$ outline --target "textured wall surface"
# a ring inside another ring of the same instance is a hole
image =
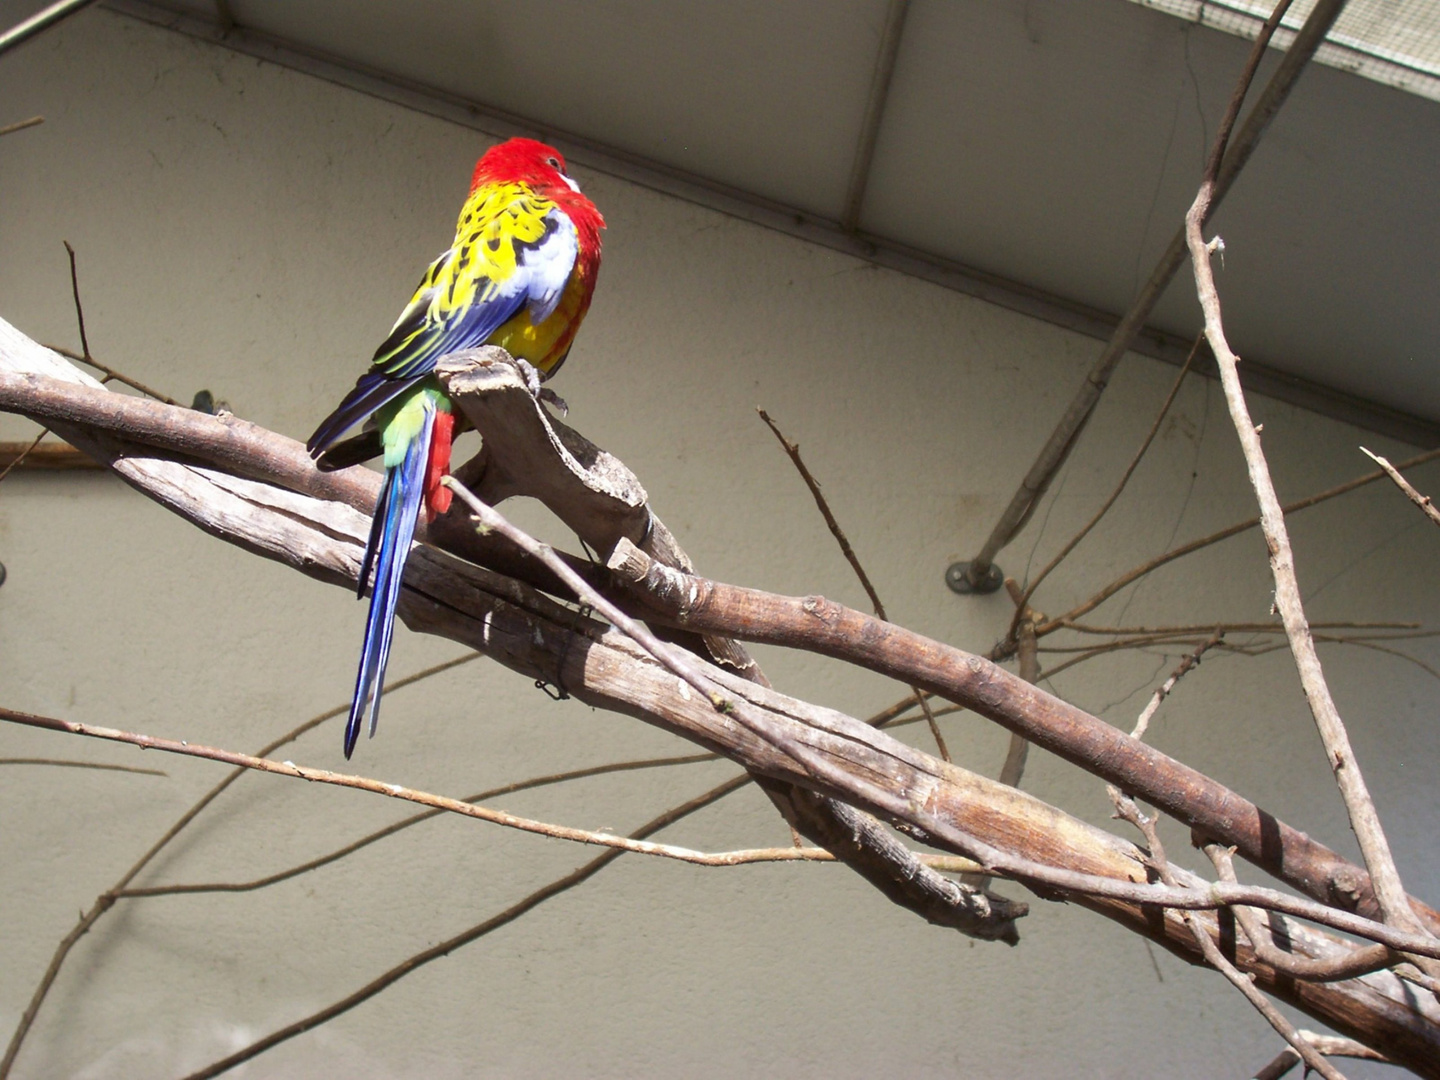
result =
[[[1279,1041],[1230,988],[1089,913],[1036,901],[1017,949],[975,943],[919,922],[841,868],[793,865],[711,870],[629,857],[513,924],[425,968],[323,1028],[283,1044],[235,1075],[492,1076],[970,1075],[1243,1076],[1270,1058]],[[570,422],[633,467],[702,572],[785,593],[821,592],[861,607],[864,597],[754,406],[763,403],[799,443],[897,622],[981,652],[1005,629],[1007,601],[953,597],[942,570],[977,546],[1097,350],[1092,341],[580,168],[575,174],[607,215],[606,260],[591,316],[556,387],[571,405]],[[77,345],[63,238],[75,245],[94,355],[181,400],[206,387],[240,415],[302,439],[349,386],[430,258],[447,242],[482,136],[301,75],[94,9],[0,60],[0,123],[43,113],[45,125],[0,139],[0,314],[40,341]],[[101,473],[23,473],[0,486],[0,702],[21,709],[249,751],[349,695],[364,610],[353,598],[213,540]],[[122,901],[77,948],[46,1003],[16,1077],[178,1076],[351,992],[405,957],[487,918],[595,853],[466,821],[437,820],[303,877],[253,893]],[[165,777],[0,764],[0,1027],[8,1034],[74,914],[116,879],[221,773],[217,766],[5,727],[0,757],[61,757],[163,768]],[[481,660],[392,695],[376,739],[359,745],[356,771],[451,796],[587,764],[691,752],[687,744],[629,719],[549,700],[522,678]],[[1286,652],[1213,658],[1183,684],[1152,725],[1152,741],[1347,853],[1354,848]],[[1036,601],[1059,612],[1136,562],[1254,512],[1218,387],[1192,380],[1118,507]],[[1331,644],[1321,652],[1412,892],[1439,901],[1436,678],[1396,655]],[[1440,613],[1440,537],[1395,491],[1377,485],[1296,518],[1292,526],[1311,618],[1428,620]],[[385,800],[252,775],[230,789],[139,882],[244,881],[324,853],[404,814]],[[1100,501],[1142,437],[1175,372],[1128,359],[1053,495],[1002,564],[1013,575],[1041,564]],[[1252,532],[1165,570],[1096,611],[1093,622],[1129,625],[1265,619],[1271,598],[1262,540]],[[734,773],[715,762],[621,774],[499,799],[506,809],[579,826],[627,830]],[[1253,403],[1283,498],[1311,493],[1367,470],[1356,444],[1400,458],[1408,449],[1261,398]],[[1057,675],[1053,690],[1127,728],[1175,658],[1141,651]],[[782,690],[862,716],[899,698],[904,688],[812,657],[758,651]],[[748,789],[669,830],[663,838],[706,849],[786,843],[788,832],[759,793]],[[1097,823],[1110,815],[1101,783],[1036,752],[1025,787]],[[957,761],[993,775],[1008,736],[970,715],[943,721]],[[400,629],[390,681],[459,652]],[[280,755],[321,767],[343,767],[335,720]],[[521,522],[573,547],[541,510],[517,508]],[[1423,639],[1398,645],[1435,667],[1440,649]],[[1440,489],[1434,466],[1414,474],[1423,491]],[[20,438],[26,425],[5,417],[0,438]],[[1171,850],[1192,860],[1178,828]]]

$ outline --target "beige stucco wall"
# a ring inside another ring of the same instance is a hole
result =
[[[705,869],[632,857],[324,1027],[280,1046],[236,1075],[471,1076],[973,1075],[1242,1076],[1269,1058],[1278,1041],[1229,987],[1088,913],[1037,901],[1018,948],[978,944],[923,924],[838,867]],[[763,403],[799,442],[897,621],[982,652],[1008,619],[1002,598],[957,599],[941,583],[945,565],[976,547],[1097,349],[1093,341],[594,172],[574,171],[609,219],[605,265],[592,313],[556,389],[571,403],[571,423],[632,465],[701,570],[731,581],[864,603],[805,491],[752,409]],[[181,399],[207,387],[245,417],[302,438],[349,385],[448,232],[483,137],[472,131],[94,9],[0,61],[0,123],[40,112],[46,124],[0,140],[0,314],[40,341],[76,345],[63,238],[77,248],[90,343],[96,356]],[[104,475],[18,473],[0,486],[0,701],[15,708],[245,750],[348,697],[364,611],[351,597],[212,540]],[[250,894],[121,902],[78,947],[51,994],[15,1074],[27,1078],[177,1076],[354,990],[397,961],[500,910],[594,853],[465,821],[439,820],[295,881]],[[0,1029],[11,1030],[60,935],[221,772],[214,766],[5,726],[0,757],[64,757],[163,768],[167,777],[0,764]],[[634,721],[548,700],[519,677],[483,660],[395,694],[353,766],[367,775],[454,795],[566,768],[687,751],[687,745]],[[1345,852],[1354,848],[1285,654],[1210,659],[1161,711],[1152,740]],[[1218,389],[1192,381],[1121,504],[1038,601],[1059,611],[1137,561],[1253,512]],[[1439,900],[1436,679],[1394,655],[1327,645],[1323,654],[1412,891]],[[1392,490],[1376,486],[1293,521],[1312,618],[1433,620],[1440,609],[1436,532]],[[327,851],[403,814],[387,801],[263,777],[243,778],[140,881],[246,880]],[[1142,436],[1174,370],[1131,357],[1046,507],[1003,564],[1012,574],[1041,563],[1100,500]],[[1095,613],[1097,623],[1263,619],[1271,599],[1261,540],[1252,533],[1163,572]],[[725,763],[621,774],[499,800],[507,809],[581,826],[626,830],[733,773]],[[1296,497],[1365,471],[1356,444],[1403,456],[1405,448],[1286,406],[1255,400],[1282,495]],[[1127,727],[1174,660],[1144,652],[1062,673],[1052,689]],[[898,698],[902,687],[813,658],[761,649],[760,660],[782,690],[863,715]],[[785,843],[788,833],[762,796],[750,789],[668,831],[665,839],[711,849]],[[1109,817],[1101,784],[1038,752],[1024,786],[1095,822]],[[971,716],[944,721],[957,761],[993,774],[1008,736]],[[460,650],[399,630],[391,682]],[[281,755],[322,767],[343,766],[335,720]],[[1440,648],[1422,640],[1403,646],[1434,667]],[[517,516],[566,545],[541,512]]]

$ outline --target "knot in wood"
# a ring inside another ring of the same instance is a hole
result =
[[[1331,872],[1330,879],[1331,892],[1347,907],[1354,907],[1362,895],[1362,882],[1358,869],[1354,867],[1342,866]]]
[[[819,595],[811,595],[803,598],[802,603],[802,609],[808,614],[829,626],[833,627],[840,619],[840,606],[831,602]]]

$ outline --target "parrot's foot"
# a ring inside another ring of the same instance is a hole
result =
[[[528,389],[538,401],[541,397],[541,385],[543,377],[540,371],[533,365],[521,358],[513,357],[514,361],[523,375]]]
[[[536,367],[522,358],[515,357],[514,360],[525,380],[527,387],[532,395],[538,402],[547,403],[557,410],[563,418],[568,415],[568,404],[552,390],[542,387],[543,375]]]

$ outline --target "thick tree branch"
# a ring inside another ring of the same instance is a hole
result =
[[[559,682],[585,702],[643,718],[732,757],[753,772],[845,801],[890,820],[936,844],[1032,882],[1048,896],[1064,890],[1074,900],[1155,939],[1187,959],[1199,958],[1195,938],[1180,916],[1152,904],[1206,907],[1227,902],[1273,905],[1418,947],[1422,940],[1290,897],[1183,878],[1179,891],[1146,884],[1135,847],[1019,792],[945,764],[839,713],[808,705],[711,667],[707,673],[749,716],[721,714],[615,630],[607,630],[515,581],[421,545],[412,552],[399,613],[413,628],[454,638],[482,649],[501,663],[527,675]],[[133,485],[217,535],[324,580],[353,583],[369,521],[351,508],[155,455],[142,447],[67,424],[63,435],[106,460]],[[1256,976],[1260,986],[1426,1075],[1440,1076],[1440,1006],[1419,1001],[1388,971],[1332,985],[1282,979],[1242,948],[1233,962]],[[833,606],[812,604],[804,619],[833,631]],[[1314,933],[1296,939],[1304,951],[1334,947]],[[865,647],[888,645],[864,623]],[[1026,708],[1044,714],[1041,698],[1023,698]],[[1200,916],[1219,939],[1214,918]],[[9,355],[0,340],[0,364]]]
[[[814,650],[869,667],[962,704],[1157,806],[1315,898],[1366,913],[1375,910],[1365,872],[1210,779],[982,659],[822,600],[784,598],[689,577],[637,556],[634,547],[617,543],[617,553],[633,553],[619,568],[621,577],[639,587],[647,612],[702,632]],[[328,475],[316,473],[299,444],[233,418],[223,419],[131,398],[79,386],[68,389],[38,376],[5,374],[0,363],[0,408],[83,422],[96,428],[128,433],[134,425],[143,439],[218,459],[230,467],[301,491],[316,490],[369,510],[376,486],[373,473],[358,468]],[[529,579],[547,580],[562,595],[568,590],[536,560],[525,560],[501,541],[466,540],[475,533],[452,515],[430,527],[450,548],[508,569],[519,565]],[[78,373],[0,323],[0,362],[9,355],[79,381]],[[518,584],[492,574],[486,580],[502,594]],[[166,483],[138,486],[165,502]],[[131,464],[111,449],[118,473],[134,473]],[[549,613],[562,622],[570,617],[565,608],[550,604]],[[1437,928],[1440,917],[1422,906],[1417,910]],[[345,566],[325,579],[342,580],[355,569]],[[282,538],[271,557],[290,558]],[[305,563],[312,574],[323,567]]]
[[[617,543],[617,553],[631,552],[618,568],[622,578],[638,586],[648,613],[700,631],[813,650],[863,665],[955,701],[1150,802],[1317,899],[1366,913],[1375,910],[1365,872],[1217,783],[984,660],[817,598],[784,598],[682,575],[634,555],[635,548]],[[233,418],[226,420],[126,397],[114,406],[116,395],[75,386],[72,393],[38,376],[0,373],[0,408],[68,417],[102,429],[128,433],[132,424],[143,438],[208,456],[300,491],[313,487],[368,509],[375,487],[373,474],[357,468],[326,476],[315,472],[299,444]],[[546,580],[562,595],[568,590],[537,561],[523,559],[498,540],[467,542],[475,533],[453,516],[430,527],[433,534],[442,530],[446,547],[509,569],[520,564],[528,579]],[[0,324],[0,362],[9,350],[33,365],[49,362],[59,375],[74,369],[43,358],[49,354]],[[491,575],[491,587],[503,591],[516,583]],[[1440,917],[1422,906],[1417,910],[1437,928]],[[550,606],[557,619],[569,618],[564,607]],[[255,449],[248,468],[243,463],[249,446]]]
[[[624,465],[542,411],[502,350],[484,349],[447,358],[439,371],[485,440],[481,454],[464,470],[492,499],[527,493],[543,499],[590,544],[605,552],[620,538],[635,537],[666,564],[691,569],[688,557],[650,508],[643,488]],[[74,385],[56,385],[36,374],[20,375],[19,396],[38,385],[39,408],[52,416],[63,434],[85,408],[108,430],[136,431],[142,439],[189,456],[203,456],[240,475],[276,483],[369,513],[379,487],[376,474],[360,467],[320,474],[300,445],[230,416],[217,417],[120,396],[85,384],[85,378],[0,321],[0,409],[11,386],[4,359],[11,356],[10,370],[40,371]],[[899,856],[878,822],[863,822],[845,853],[858,846],[869,851],[854,867],[872,882],[888,863],[891,881],[885,895],[908,904],[929,921],[967,930],[975,921],[968,905],[954,903],[959,891],[931,879],[935,873]],[[462,525],[458,514],[431,524],[427,534],[464,555],[520,574],[563,595],[575,594],[550,565]],[[719,635],[708,635],[688,645],[749,679],[765,679],[741,646]],[[809,834],[812,840],[842,834],[841,818],[853,825],[865,814],[821,800],[806,816],[807,822],[829,813],[832,825]],[[115,471],[163,503],[184,477],[173,477],[146,487],[127,462]],[[281,534],[249,549],[272,557],[289,542],[305,543],[287,522]],[[564,624],[573,613],[529,593],[527,599]],[[101,460],[123,461],[125,449],[112,440],[105,449],[85,447]],[[520,582],[492,575],[490,584],[503,595],[513,596]],[[220,521],[200,526],[224,536],[223,514]],[[581,577],[596,569],[571,559]],[[333,568],[315,575],[335,582]],[[526,459],[544,463],[545,468],[524,467]],[[536,676],[554,682],[555,676],[545,671]],[[1015,933],[1008,923],[1001,936]]]
[[[622,545],[612,560],[612,569],[660,612],[696,629],[727,632],[745,640],[809,649],[890,675],[961,704],[1123,789],[1140,796],[1209,837],[1236,847],[1243,857],[1317,899],[1359,911],[1374,911],[1366,873],[1298,830],[1284,824],[1224,786],[986,660],[817,597],[787,597],[679,574]],[[1440,915],[1421,905],[1425,917],[1440,928]]]

